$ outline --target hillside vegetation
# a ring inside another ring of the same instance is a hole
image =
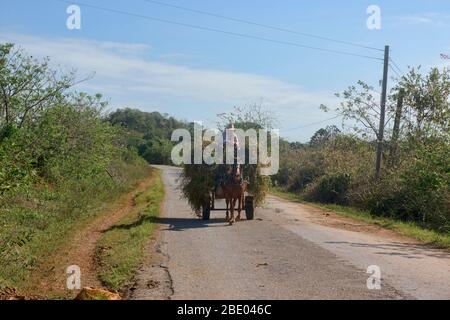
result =
[[[120,194],[132,188],[138,180],[147,175],[147,164],[131,149],[127,148],[122,127],[110,125],[104,112],[106,104],[100,95],[92,96],[71,89],[78,81],[74,73],[63,73],[50,68],[48,60],[38,61],[10,44],[2,44],[0,50],[0,288],[10,286],[23,289],[30,285],[31,276],[38,265],[67,239],[71,230],[92,217]]]
[[[171,151],[174,144],[171,140],[172,133],[175,129],[184,128],[188,129],[192,127],[185,122],[177,120],[167,115],[162,115],[157,112],[145,112],[135,109],[126,108],[124,109],[119,109],[110,114],[108,120],[114,125],[122,126],[127,132],[127,143],[129,147],[137,151],[139,155],[152,164],[171,164]]]

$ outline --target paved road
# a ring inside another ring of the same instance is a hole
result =
[[[270,196],[264,208],[258,208],[255,220],[239,222],[230,227],[225,221],[223,212],[212,213],[210,221],[204,222],[196,217],[185,200],[181,199],[177,186],[180,170],[172,167],[160,167],[163,171],[163,177],[167,195],[162,216],[159,220],[162,229],[157,250],[162,257],[160,261],[144,267],[138,275],[136,285],[132,290],[132,298],[141,299],[169,298],[174,299],[413,299],[450,299],[450,253],[427,248],[408,240],[396,237],[385,231],[372,232],[368,226],[351,220],[334,219],[320,210]],[[370,275],[365,272],[370,264],[381,267],[381,290],[368,290],[366,281]]]

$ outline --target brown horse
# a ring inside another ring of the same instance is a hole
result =
[[[226,221],[230,221],[229,222],[231,226],[235,221],[234,212],[236,202],[238,202],[238,215],[236,219],[237,221],[241,220],[241,212],[244,202],[244,197],[248,187],[248,181],[239,181],[237,175],[234,179],[233,183],[228,183],[223,185],[222,188],[226,203]],[[229,214],[229,207],[230,209],[231,217]]]

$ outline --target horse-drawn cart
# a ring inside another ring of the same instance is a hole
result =
[[[245,211],[246,219],[250,220],[254,219],[255,208],[263,202],[268,187],[269,181],[268,177],[261,174],[260,163],[251,164],[249,160],[250,156],[249,142],[244,142],[241,147],[245,152],[245,157],[238,158],[238,148],[236,142],[234,145],[234,162],[229,164],[222,163],[208,164],[204,162],[197,164],[183,164],[183,172],[180,185],[183,195],[188,201],[194,211],[205,220],[209,220],[211,211],[227,211],[227,219],[232,225],[234,221],[234,211],[237,203],[238,211],[238,221],[240,218],[241,210]],[[217,207],[217,200],[225,199],[226,208],[222,208]],[[203,151],[209,144],[203,143]],[[225,155],[227,150],[223,150]],[[224,149],[228,147],[224,145]]]
[[[211,211],[226,211],[230,208],[216,208],[216,200],[221,199],[225,199],[225,196],[221,187],[222,186],[217,187],[212,189],[209,194],[209,198],[202,206],[202,220],[209,220]],[[250,195],[246,192],[244,196],[243,207],[247,220],[254,220],[255,204],[254,196]]]

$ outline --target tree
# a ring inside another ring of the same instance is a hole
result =
[[[158,112],[145,112],[137,109],[126,108],[124,109],[119,109],[110,114],[108,117],[109,122],[115,125],[119,125],[130,131],[134,131],[143,135],[143,138],[147,140],[152,140],[158,138],[170,139],[173,130],[180,128],[187,128],[188,125],[184,122],[175,119],[166,115],[163,115]]]
[[[235,106],[231,112],[219,114],[219,120],[217,124],[218,129],[223,130],[231,124],[240,124],[240,129],[244,129],[255,128],[253,129],[263,128],[267,130],[273,129],[276,123],[276,118],[273,113],[268,110],[264,109],[261,105],[254,104],[241,107]]]
[[[27,56],[21,49],[15,49],[13,44],[0,44],[0,138],[8,133],[13,128],[21,129],[27,121],[31,121],[36,115],[44,109],[55,105],[62,101],[64,92],[69,88],[74,85],[75,77],[74,70],[66,74],[49,68],[49,60],[47,58],[40,62],[31,56]]]
[[[358,86],[351,86],[341,94],[337,93],[336,96],[343,99],[339,107],[335,108],[335,112],[341,115],[343,122],[348,120],[356,122],[353,129],[364,137],[368,137],[375,136],[377,140],[379,137],[380,104],[375,95],[377,94],[373,87],[362,81],[358,81]],[[392,117],[393,105],[392,96],[389,96],[386,106],[386,125]],[[325,105],[321,105],[321,109],[326,112],[330,109]]]
[[[450,129],[450,69],[446,68],[440,71],[438,68],[432,68],[427,75],[420,73],[420,66],[416,69],[411,67],[407,74],[401,78],[398,85],[404,92],[405,116],[403,120],[407,126],[408,135],[420,140],[437,134],[448,133]]]
[[[108,117],[108,121],[114,125],[118,125],[124,128],[128,135],[127,142],[128,146],[137,149],[138,153],[148,162],[154,164],[171,164],[171,152],[173,145],[171,138],[172,132],[176,129],[189,127],[187,123],[178,120],[165,114],[161,114],[158,112],[144,112],[136,109],[126,108],[124,109],[119,109],[112,113]]]
[[[309,144],[310,146],[314,147],[322,145],[335,137],[341,132],[336,126],[332,125],[330,126],[325,127],[327,128],[322,128],[315,132],[315,133],[311,138]]]

